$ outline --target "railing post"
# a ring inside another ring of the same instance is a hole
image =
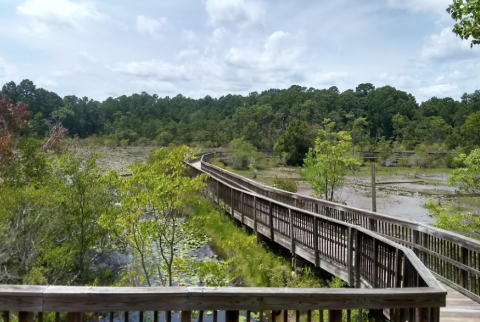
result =
[[[230,188],[231,192],[231,217],[234,218],[234,200],[233,195],[234,189],[232,188]]]
[[[2,313],[3,321],[5,322],[9,322],[10,320],[10,312],[8,311],[3,311]]]
[[[254,196],[254,231],[256,236],[258,236],[257,227],[257,198],[258,197]]]
[[[422,244],[424,248],[431,250],[429,247],[429,235],[422,233]],[[429,254],[425,252],[424,252],[423,256],[422,261],[427,268],[429,268],[429,259],[428,261]]]
[[[244,223],[244,216],[245,210],[246,206],[245,208],[244,198],[244,194],[245,193],[241,192],[240,197],[241,202],[240,203],[241,220],[242,224]]]
[[[416,256],[420,258],[419,255],[419,250],[415,246],[419,245],[419,232],[416,230],[414,230],[413,233],[413,242],[414,244],[413,251]]]
[[[360,289],[361,285],[361,278],[360,263],[361,245],[360,247],[361,234],[360,232],[356,230],[355,239],[355,255],[354,259],[355,263],[354,265],[355,275],[355,287]]]
[[[83,313],[73,312],[68,312],[67,317],[67,322],[82,322],[83,320]],[[28,322],[32,321],[33,317],[33,312],[32,315],[32,319],[28,320],[22,320],[21,315],[20,318],[20,322]]]
[[[239,311],[226,311],[226,315],[225,322],[239,322]],[[183,321],[181,322],[187,322],[185,321],[181,320]]]
[[[342,310],[329,310],[328,313],[328,322],[342,322]]]
[[[314,244],[315,262],[315,266],[318,267],[320,266],[319,254],[318,239],[318,217],[315,216],[314,219]]]
[[[461,272],[460,281],[461,287],[466,288],[468,284],[468,274],[466,270],[462,269],[461,268]],[[467,266],[469,266],[468,263],[468,249],[464,247],[461,247],[461,263]]]
[[[372,232],[376,232],[376,220],[372,218],[370,218],[369,221],[369,230],[374,231]]]
[[[294,232],[293,215],[291,210],[290,208],[288,209],[289,215],[290,229],[290,233],[291,251],[292,255],[295,255],[295,243]]]
[[[270,237],[271,241],[274,241],[274,236],[273,219],[273,205],[271,201],[270,200],[269,211],[269,217],[270,233]]]
[[[376,239],[374,237],[373,242],[373,251],[374,249],[373,258],[373,275],[373,283],[372,287],[375,288],[378,286],[378,266],[379,258],[378,244]]]
[[[349,280],[348,282],[350,287],[354,287],[354,281],[353,260],[353,231],[352,227],[348,227],[347,252],[347,263]]]
[[[192,320],[192,312],[190,311],[182,311],[181,314],[181,322],[191,322]]]
[[[220,204],[219,195],[219,182],[217,179],[216,184],[216,188],[217,200],[217,204]]]

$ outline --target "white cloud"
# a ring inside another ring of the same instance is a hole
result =
[[[39,34],[43,34],[53,27],[69,27],[78,30],[83,29],[83,20],[94,20],[98,21],[103,20],[107,17],[97,10],[95,3],[91,2],[76,2],[68,0],[28,0],[16,7],[16,11],[18,15],[32,19],[32,27],[34,31]]]
[[[87,52],[85,51],[83,51],[78,53],[79,55],[80,56],[85,59],[89,61],[94,63],[98,62],[98,59]]]
[[[9,77],[15,74],[17,69],[15,68],[17,67],[12,64],[8,63],[6,60],[1,57],[0,58],[0,79],[3,78]]]
[[[421,81],[419,80],[418,76],[404,75],[393,75],[385,72],[380,75],[379,78],[382,81],[384,81],[389,85],[407,88],[411,88],[420,86],[421,85]]]
[[[183,59],[195,57],[199,55],[200,54],[199,50],[195,49],[185,49],[187,50],[183,50],[178,53],[177,56],[178,59]]]
[[[177,66],[157,60],[152,60],[148,61],[144,61],[138,62],[135,61],[127,63],[120,63],[115,66],[110,70],[124,74],[141,78],[150,78],[155,79],[159,81],[176,81],[187,80],[188,73],[186,69],[183,65]]]
[[[135,80],[130,82],[130,84],[134,85],[137,87],[139,91],[145,91],[152,90],[157,92],[168,93],[172,93],[178,89],[172,84],[168,82],[159,81],[149,79],[151,80]]]
[[[206,0],[206,10],[210,18],[210,22],[215,25],[255,25],[262,24],[265,12],[263,4],[260,0],[251,1],[241,0]]]
[[[46,88],[57,87],[58,85],[58,83],[52,80],[45,77],[39,77],[35,82],[35,84],[39,87],[48,87]]]
[[[145,35],[156,36],[167,23],[167,19],[164,17],[158,18],[160,19],[155,19],[143,16],[144,15],[141,15],[137,16],[137,21],[136,25],[137,29],[138,32]]]
[[[326,72],[322,73],[322,72],[315,73],[309,77],[309,81],[311,82],[311,86],[332,86],[339,82],[342,82],[348,80],[349,74],[346,72],[340,71],[338,72]]]
[[[276,31],[268,37],[264,43],[262,48],[256,48],[253,46],[244,46],[231,48],[226,55],[225,60],[228,64],[241,68],[263,70],[293,70],[299,62],[299,57],[303,51],[303,46],[299,43],[297,39],[290,34],[282,31]]]
[[[390,7],[407,9],[416,12],[426,12],[442,13],[446,14],[446,10],[448,6],[453,1],[449,0],[388,0],[388,4]]]
[[[185,39],[190,42],[195,41],[197,38],[196,33],[191,30],[182,29],[182,34],[184,38]]]
[[[422,49],[421,56],[422,59],[431,60],[458,60],[476,57],[480,57],[480,52],[478,47],[470,48],[470,41],[462,40],[453,33],[450,28],[445,28],[438,34],[433,34],[427,37],[426,41]]]
[[[426,96],[430,97],[435,96],[444,97],[451,96],[458,93],[457,92],[458,86],[455,84],[445,83],[447,84],[439,84],[422,87],[419,89],[420,93]]]

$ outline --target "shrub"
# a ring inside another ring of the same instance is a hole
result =
[[[214,157],[210,160],[210,164],[212,164],[213,165],[221,168],[224,169],[226,168],[224,163],[216,156]]]
[[[290,179],[284,178],[275,177],[274,180],[274,186],[279,189],[285,190],[291,192],[296,193],[298,189],[298,186],[296,181]]]

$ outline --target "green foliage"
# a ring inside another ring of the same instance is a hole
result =
[[[318,136],[315,142],[315,148],[310,150],[304,162],[301,174],[304,179],[312,185],[313,193],[316,197],[322,197],[327,200],[334,200],[334,194],[335,190],[342,186],[347,170],[352,166],[360,164],[355,158],[346,157],[351,145],[351,137],[346,131],[334,132],[335,123],[325,118],[324,124],[324,128],[319,130]]]
[[[241,278],[240,286],[273,287],[326,287],[326,283],[320,278],[310,269],[298,269],[297,273],[292,275],[291,266],[291,262],[274,253],[262,244],[258,244],[254,235],[250,235],[243,229],[239,229],[229,218],[213,208],[208,202],[204,200],[197,205],[195,211],[197,215],[202,214],[208,214],[210,220],[206,221],[203,227],[208,235],[212,237],[212,241],[219,252],[228,259],[229,266],[229,276]]]
[[[276,177],[273,179],[274,187],[291,192],[296,193],[298,189],[298,187],[297,182],[291,179]]]
[[[298,166],[303,164],[303,159],[314,141],[310,137],[307,123],[296,119],[290,122],[285,132],[283,133],[275,144],[274,149],[275,152],[285,158],[286,156],[286,163],[290,165]]]
[[[225,164],[217,157],[219,156],[214,156],[214,157],[210,159],[209,163],[216,166],[221,168],[224,169],[226,168]]]
[[[471,146],[479,146],[480,144],[480,127],[478,126],[480,123],[480,112],[476,112],[468,116],[468,117],[465,122],[462,126],[461,128],[461,132],[467,143]]]
[[[127,264],[122,271],[122,284],[131,285],[157,285],[170,286],[187,282],[196,276],[197,262],[189,254],[209,240],[199,229],[199,224],[192,220],[188,220],[188,207],[196,202],[197,193],[204,187],[206,177],[202,175],[192,178],[189,174],[189,167],[182,161],[192,158],[197,151],[184,146],[171,149],[163,148],[153,151],[146,164],[135,164],[129,167],[133,175],[125,179],[117,178],[114,173],[110,175],[108,182],[115,187],[120,205],[114,209],[103,214],[100,221],[102,225],[133,258],[133,262]],[[214,281],[203,272],[202,277],[210,282]]]
[[[456,169],[451,174],[448,179],[448,184],[451,186],[458,186],[460,191],[468,193],[480,193],[480,149],[474,149],[468,156],[465,154],[461,154],[457,160],[458,163],[463,163],[464,167]]]
[[[480,217],[478,214],[464,213],[459,210],[456,210],[448,201],[442,206],[435,203],[431,200],[426,203],[426,207],[430,215],[437,220],[435,226],[443,229],[456,232],[480,240]]]
[[[467,235],[474,238],[480,239],[480,216],[477,214],[463,212],[458,209],[453,208],[449,202],[442,206],[434,203],[430,200],[426,205],[432,217],[437,218],[436,226],[444,229],[453,231]],[[453,170],[452,174],[448,177],[448,184],[451,186],[457,186],[460,191],[467,193],[480,193],[480,149],[474,149],[469,155],[461,154],[455,161],[464,164],[464,167]]]
[[[47,284],[63,284],[82,285],[95,282],[101,285],[109,284],[112,280],[111,268],[99,266],[107,259],[110,250],[106,231],[97,224],[97,220],[101,213],[111,207],[113,200],[113,191],[101,183],[101,173],[95,164],[96,156],[81,157],[70,154],[58,157],[39,152],[40,143],[33,139],[25,139],[19,143],[20,148],[15,164],[17,178],[12,185],[6,181],[0,182],[0,194],[2,198],[0,205],[0,262],[2,268],[0,275],[0,283],[20,284],[24,283]]]
[[[462,39],[467,39],[471,38],[471,46],[478,44],[480,44],[480,2],[477,0],[453,0],[453,4],[450,5],[447,9],[447,11],[456,22],[454,26],[453,32],[458,35]]]
[[[229,152],[228,161],[229,165],[235,169],[244,170],[249,169],[254,170],[261,167],[261,161],[263,157],[262,153],[258,152],[256,148],[242,137],[243,138],[232,140],[228,147]]]

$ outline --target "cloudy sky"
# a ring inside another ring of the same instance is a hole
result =
[[[229,93],[243,94],[274,88],[287,88],[293,84],[319,88],[337,86],[342,91],[369,81],[376,86],[389,85],[413,93],[420,102],[433,96],[458,98],[464,93],[480,89],[480,46],[470,50],[469,42],[459,40],[451,31],[453,22],[445,10],[451,0],[157,0],[0,0],[0,84],[13,80],[32,79],[37,85],[62,95],[71,94],[99,99],[144,91],[162,96],[180,94],[197,98],[209,95],[216,97]]]

